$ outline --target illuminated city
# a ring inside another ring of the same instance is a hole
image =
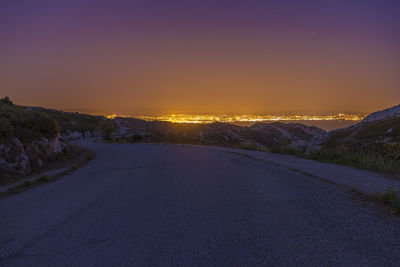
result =
[[[316,115],[227,115],[197,114],[175,114],[155,116],[133,116],[133,117],[144,120],[149,121],[166,121],[176,123],[202,123],[202,124],[215,122],[232,123],[242,122],[243,123],[253,122],[276,121],[346,121],[361,121],[366,115],[354,114],[347,114],[339,113],[341,114],[329,115],[322,115],[324,116]],[[111,119],[118,117],[127,117],[113,114],[113,115],[106,116]]]

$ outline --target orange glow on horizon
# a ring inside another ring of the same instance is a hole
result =
[[[254,122],[277,121],[333,121],[337,120],[352,121],[360,121],[367,115],[353,114],[348,114],[340,113],[340,114],[320,116],[321,115],[218,115],[206,114],[202,115],[198,114],[190,115],[192,114],[175,114],[155,116],[132,116],[132,117],[148,121],[166,121],[176,123],[199,123],[203,124],[217,122],[227,123],[244,122]],[[113,114],[106,117],[112,119],[119,117],[131,117],[129,116],[125,116]]]

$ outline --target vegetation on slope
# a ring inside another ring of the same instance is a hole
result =
[[[76,112],[65,112],[56,110],[41,108],[35,108],[33,109],[53,118],[58,124],[60,128],[62,133],[74,132],[78,132],[82,133],[88,132],[92,134],[99,130],[99,126],[107,119],[102,116],[94,116],[85,114],[81,114]]]
[[[334,131],[330,134],[328,139],[323,145],[322,150],[313,152],[310,156],[314,159],[342,164],[349,165],[354,167],[363,168],[389,174],[400,174],[400,118],[389,118],[387,119],[364,123],[359,124],[351,127]]]
[[[93,116],[75,113],[69,113],[41,108],[33,108],[16,105],[7,97],[0,99],[0,184],[10,183],[15,181],[22,177],[35,172],[51,168],[65,161],[64,159],[75,156],[72,152],[68,141],[69,137],[80,137],[75,132],[83,134],[102,134],[106,137],[110,137],[116,129],[114,123],[101,116]]]
[[[351,147],[356,147],[364,145],[369,145],[373,143],[380,142],[395,143],[400,142],[400,118],[391,118],[387,119],[373,122],[363,123],[350,127],[334,131],[331,132],[327,141],[324,145],[325,148],[334,148],[344,144]]]
[[[352,167],[374,171],[386,174],[393,174],[397,175],[400,174],[400,144],[381,143],[377,143],[369,146],[351,147],[342,146],[337,149],[328,149],[324,148],[318,151],[311,152],[307,157],[311,159],[321,161],[350,166]]]
[[[99,132],[101,133],[104,140],[109,140],[107,141],[113,140],[113,133],[117,131],[117,127],[113,121],[109,119],[105,119],[107,120],[103,120],[96,126]]]
[[[374,200],[378,202],[388,206],[398,215],[400,215],[400,192],[394,190],[392,186],[390,186],[387,190],[387,191],[383,193],[377,191],[374,197]]]
[[[56,121],[49,116],[43,113],[35,111],[27,110],[24,108],[13,104],[8,97],[6,97],[0,100],[0,142],[5,143],[11,141],[15,137],[25,144],[45,137],[49,139],[56,137],[60,130]]]
[[[271,152],[289,154],[315,160],[350,166],[352,167],[374,171],[386,174],[400,175],[400,118],[391,118],[389,119],[359,124],[350,127],[330,132],[328,138],[323,144],[320,150],[315,150],[308,154],[305,154],[300,151],[288,148],[282,147],[272,149]]]
[[[0,142],[7,142],[14,137],[18,138],[22,143],[31,142],[45,137],[52,140],[58,133],[69,135],[73,132],[77,132],[83,134],[88,133],[91,135],[99,134],[107,138],[111,137],[112,133],[116,131],[116,124],[102,116],[95,116],[73,112],[66,112],[50,109],[25,107],[16,105],[7,97],[0,99]]]

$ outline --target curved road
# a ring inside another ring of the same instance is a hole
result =
[[[380,209],[372,204],[361,205],[354,200],[350,194],[336,186],[284,167],[220,150],[178,145],[134,144],[98,144],[79,141],[85,146],[97,153],[96,159],[84,167],[59,180],[10,197],[0,199],[0,266],[241,266],[400,266],[400,224],[395,218],[381,216]]]

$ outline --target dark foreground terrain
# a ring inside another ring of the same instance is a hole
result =
[[[86,147],[98,153],[96,159],[74,173],[59,180],[0,200],[0,266],[222,266],[384,266],[398,266],[400,262],[400,224],[394,217],[378,215],[380,210],[371,204],[359,205],[350,194],[336,186],[289,169],[232,153],[198,147],[174,145],[140,144],[96,144],[79,141]]]

